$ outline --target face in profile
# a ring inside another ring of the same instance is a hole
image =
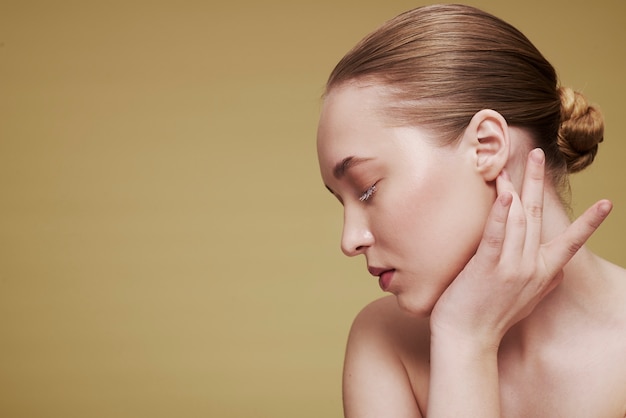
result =
[[[381,86],[364,86],[353,83],[333,89],[325,99],[319,123],[317,148],[321,174],[325,185],[343,206],[344,216],[341,247],[347,256],[365,255],[369,272],[379,279],[380,287],[397,296],[401,307],[418,315],[428,314],[441,294],[472,256],[479,242],[487,215],[493,201],[493,192],[475,168],[475,159],[470,148],[456,144],[443,146],[438,144],[435,130],[421,127],[394,126],[382,113],[384,102]]]

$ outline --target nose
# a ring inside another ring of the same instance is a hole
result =
[[[347,207],[344,211],[344,219],[341,243],[342,250],[345,255],[351,257],[364,253],[366,249],[374,243],[374,237],[369,227],[366,217],[358,214],[359,213],[349,213]]]

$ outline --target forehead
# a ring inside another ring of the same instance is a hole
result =
[[[383,98],[383,88],[377,85],[364,85],[356,83],[349,83],[332,89],[326,96],[323,103],[318,130],[319,133],[325,134],[328,129],[336,129],[345,128],[345,125],[353,125],[354,121],[366,122],[374,116],[378,119],[382,108]]]
[[[318,127],[317,142],[319,158],[326,157],[342,158],[341,154],[354,151],[355,142],[363,146],[366,139],[370,137],[373,130],[380,129],[384,126],[381,111],[384,98],[381,87],[374,85],[362,85],[351,83],[331,90],[324,100]]]

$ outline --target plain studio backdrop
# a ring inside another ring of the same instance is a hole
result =
[[[256,1],[46,1],[0,0],[0,417],[341,417],[341,367],[346,336],[353,317],[364,304],[381,295],[375,280],[367,274],[363,259],[346,259],[339,250],[342,210],[320,181],[315,150],[316,125],[324,83],[335,62],[366,33],[400,12],[426,3],[419,1]],[[621,0],[504,2],[497,0],[468,1],[520,27],[556,67],[564,84],[580,90],[602,107],[608,128],[595,164],[572,179],[574,213],[600,198],[612,198],[616,209],[589,244],[611,261],[626,265],[623,249],[626,222],[624,98],[626,94],[626,10]]]

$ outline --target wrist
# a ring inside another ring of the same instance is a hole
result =
[[[431,351],[433,347],[445,349],[447,351],[453,351],[459,354],[465,353],[466,355],[483,357],[485,355],[490,355],[497,354],[502,338],[498,333],[485,330],[469,330],[438,326],[431,324],[430,339],[431,337]]]

